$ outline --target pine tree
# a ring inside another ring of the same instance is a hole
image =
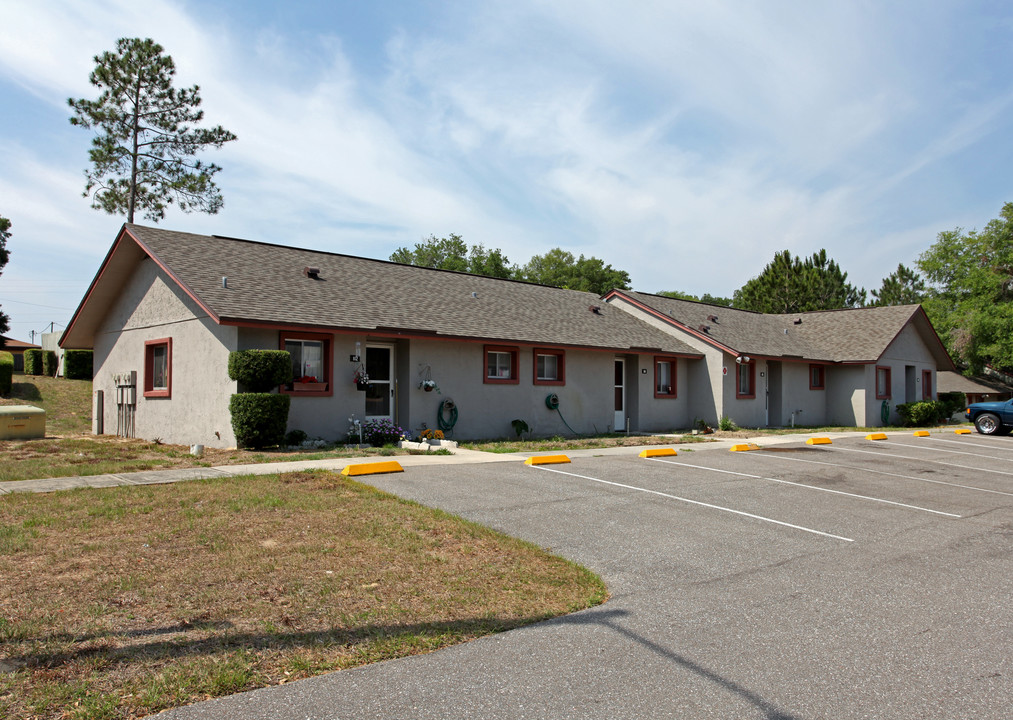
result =
[[[177,91],[172,85],[175,69],[172,57],[163,54],[163,48],[150,39],[124,38],[117,41],[115,53],[107,52],[94,58],[97,64],[90,76],[90,84],[103,89],[97,100],[69,99],[68,103],[75,113],[70,122],[74,125],[98,131],[89,154],[92,165],[85,173],[87,181],[84,197],[92,196],[92,207],[113,214],[126,214],[128,223],[134,221],[135,211],[143,210],[147,218],[156,222],[163,219],[166,207],[173,202],[185,212],[199,211],[214,214],[223,207],[223,199],[212,177],[222,168],[196,159],[196,154],[207,147],[220,148],[237,137],[222,127],[200,128],[193,125],[204,119],[198,85]]]
[[[896,271],[884,279],[880,290],[872,290],[871,293],[874,299],[870,306],[887,306],[913,304],[921,303],[925,298],[927,289],[924,281],[918,273],[900,263]]]
[[[808,259],[796,258],[787,250],[777,253],[760,275],[751,279],[741,288],[734,292],[733,307],[767,313],[788,313],[859,307],[865,304],[866,291],[847,283],[847,273],[842,272],[838,264],[827,256],[826,251],[822,249]]]

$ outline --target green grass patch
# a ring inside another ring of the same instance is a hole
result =
[[[0,631],[5,668],[0,674],[0,717],[123,719],[148,715],[167,708],[361,664],[419,653],[599,604],[607,599],[606,587],[594,573],[531,545],[445,513],[408,502],[330,472],[211,479],[178,484],[76,490],[42,495],[13,494],[0,497]]]

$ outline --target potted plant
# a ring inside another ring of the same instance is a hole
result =
[[[328,383],[319,381],[315,376],[304,376],[294,380],[299,385],[295,388],[300,391],[307,391],[311,392],[316,391],[326,391]]]

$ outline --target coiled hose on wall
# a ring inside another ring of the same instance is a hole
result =
[[[449,398],[445,398],[440,404],[438,408],[437,422],[438,428],[446,433],[451,431],[456,424],[458,419],[458,410],[453,400]]]
[[[545,400],[546,407],[551,410],[555,410],[563,423],[575,436],[580,436],[566,421],[559,409],[559,405],[560,403],[558,395],[554,393],[550,393]]]

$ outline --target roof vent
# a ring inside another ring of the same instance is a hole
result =
[[[471,297],[474,298],[478,298],[478,293],[473,291],[471,294]]]
[[[801,325],[802,323],[802,319],[800,318],[798,318],[793,321],[795,325]]]
[[[709,333],[710,329],[711,329],[709,325],[706,325],[702,324],[698,326],[698,330],[704,333]]]
[[[784,334],[786,335],[788,334],[788,330],[786,327],[784,330]]]
[[[601,307],[596,305],[589,306],[589,311],[597,315],[601,315]]]
[[[316,280],[320,279],[319,277],[320,269],[315,267],[305,267],[303,271],[303,275],[308,278]]]
[[[717,324],[718,322],[718,318],[717,316],[712,314],[708,316],[707,320],[712,323]]]
[[[227,280],[227,276],[223,276],[222,279],[222,288],[228,288]]]

